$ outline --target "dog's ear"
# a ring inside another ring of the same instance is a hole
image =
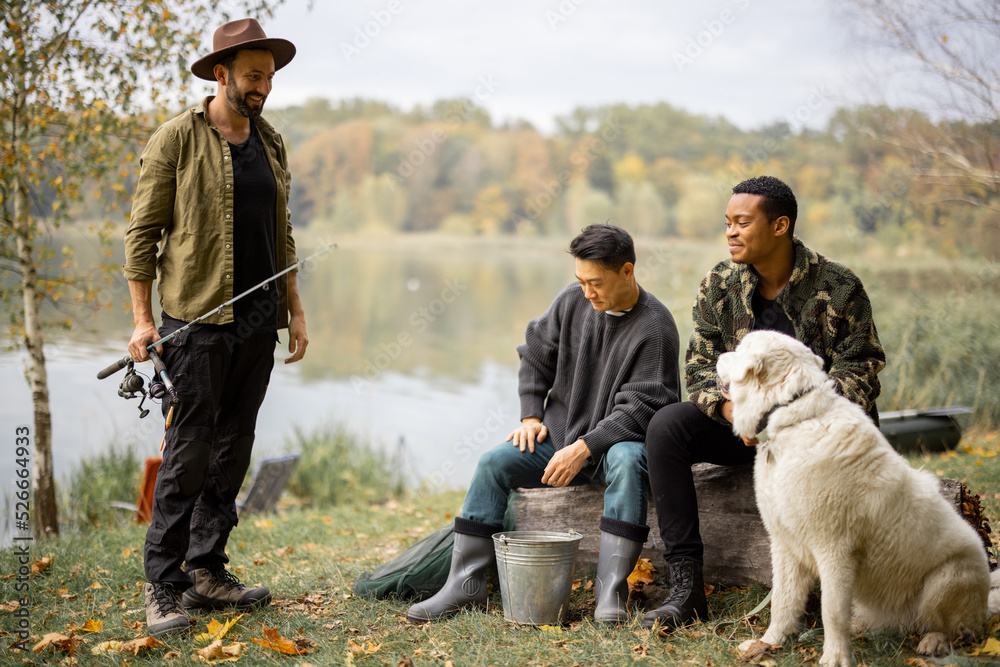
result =
[[[767,380],[770,363],[769,355],[760,353],[755,351],[750,360],[750,368],[756,380],[761,384],[765,384]]]

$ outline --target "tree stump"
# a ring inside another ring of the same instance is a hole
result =
[[[746,585],[756,582],[771,586],[771,561],[767,534],[757,509],[753,485],[753,465],[721,466],[698,464],[693,469],[699,509],[700,530],[704,545],[704,569],[706,581],[727,585]],[[577,567],[595,569],[600,541],[599,522],[603,512],[604,484],[593,484],[573,487],[517,489],[511,500],[515,519],[515,530],[576,531],[583,535],[577,559]],[[649,559],[659,571],[663,569],[663,545],[658,533],[655,509],[651,501],[646,523],[653,528],[640,556]],[[962,514],[962,485],[956,480],[942,479],[941,494]]]

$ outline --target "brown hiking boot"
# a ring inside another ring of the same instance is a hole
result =
[[[190,627],[189,620],[172,584],[147,582],[143,588],[145,604],[147,631],[151,637],[158,637],[185,631]]]
[[[220,609],[232,607],[239,609],[248,609],[269,605],[273,596],[266,587],[246,588],[237,577],[220,565],[216,568],[198,568],[188,574],[194,585],[183,592],[183,602],[186,608],[199,608]]]

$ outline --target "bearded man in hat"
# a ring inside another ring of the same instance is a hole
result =
[[[302,359],[309,341],[295,271],[267,283],[226,309],[219,306],[297,262],[287,206],[290,180],[282,137],[260,116],[276,73],[294,57],[295,47],[284,39],[269,39],[255,19],[242,19],[225,24],[215,32],[213,52],[192,64],[194,76],[217,83],[217,93],[154,131],[143,152],[129,225],[125,235],[126,260],[123,271],[129,285],[135,324],[128,351],[135,362],[149,359],[147,348],[210,310],[214,314],[157,347],[181,399],[166,434],[163,461],[157,476],[151,518],[144,549],[146,629],[154,638],[189,628],[185,608],[248,608],[270,604],[271,592],[263,587],[247,588],[227,569],[226,543],[237,522],[235,499],[249,466],[257,415],[269,381],[279,329],[288,328],[289,363]],[[162,313],[159,330],[154,322],[150,293],[155,279]]]

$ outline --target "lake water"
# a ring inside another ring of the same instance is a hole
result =
[[[311,343],[304,361],[289,366],[279,363],[288,356],[285,338],[276,351],[276,367],[258,421],[255,456],[280,453],[296,429],[307,432],[329,424],[342,425],[373,445],[394,451],[402,438],[411,479],[453,489],[467,484],[480,451],[503,440],[518,421],[516,346],[522,341],[526,322],[542,313],[559,290],[574,279],[572,259],[565,253],[565,240],[522,243],[450,241],[446,239],[405,239],[393,238],[350,241],[314,261],[299,274]],[[122,372],[98,382],[96,372],[124,354],[131,327],[126,285],[121,281],[105,290],[112,310],[78,317],[79,328],[71,337],[57,337],[46,348],[53,426],[53,448],[57,478],[62,478],[81,458],[102,451],[112,442],[132,444],[142,456],[157,456],[164,421],[155,405],[146,419],[139,419],[138,399],[125,400],[116,395]],[[0,353],[0,421],[8,427],[32,424],[31,395],[24,377],[25,352]],[[0,481],[13,480],[13,459],[0,459]],[[655,256],[643,250],[643,255],[660,262],[660,278],[668,258],[663,249]],[[138,370],[151,375],[151,363],[137,365]]]
[[[289,353],[279,344],[275,371],[259,418],[255,456],[281,452],[296,429],[308,432],[328,424],[342,425],[373,445],[394,450],[403,438],[410,478],[440,487],[465,487],[481,450],[503,440],[518,421],[516,346],[522,341],[526,322],[542,313],[559,290],[574,279],[572,259],[565,253],[568,237],[556,240],[458,240],[418,237],[355,238],[317,259],[299,274],[311,342],[305,360],[292,366],[280,363]],[[926,403],[966,402],[996,395],[998,360],[993,346],[967,352],[969,367],[988,367],[990,374],[977,382],[960,382],[951,375],[932,382],[919,382],[914,376],[937,369],[923,360],[952,345],[980,345],[1000,338],[995,310],[999,279],[995,264],[977,268],[973,289],[964,277],[950,287],[944,277],[926,277],[926,271],[896,272],[870,263],[857,267],[871,293],[890,363],[883,375],[883,409],[913,408],[912,399]],[[63,477],[80,458],[105,449],[113,440],[134,445],[142,456],[156,456],[164,424],[158,409],[140,421],[136,400],[126,401],[116,395],[121,373],[98,382],[96,372],[124,354],[132,327],[125,283],[121,279],[104,291],[112,309],[80,318],[72,338],[58,337],[46,348],[53,420],[53,445],[57,477]],[[690,311],[700,279],[727,252],[721,237],[718,244],[639,241],[638,279],[673,311],[683,343],[690,335]],[[23,376],[24,353],[0,353],[0,420],[10,437],[15,425],[32,423],[30,392]],[[13,475],[13,456],[0,458],[0,480],[6,490]],[[327,240],[302,234],[300,257]],[[967,344],[950,332],[969,332]],[[958,364],[939,365],[952,373]],[[941,399],[926,392],[941,389]],[[138,367],[150,375],[150,363]]]

